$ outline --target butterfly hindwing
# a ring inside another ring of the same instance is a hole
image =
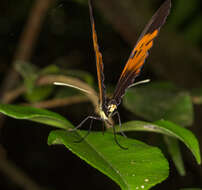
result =
[[[148,52],[151,48],[153,46],[153,42],[154,40],[157,36],[162,25],[164,24],[167,17],[170,11],[171,5],[171,0],[166,0],[153,16],[149,22],[146,26],[139,38],[124,68],[120,77],[114,93],[113,97],[119,105],[124,94],[126,89],[133,83],[135,79],[139,74],[144,63],[146,58],[148,57]]]
[[[94,21],[92,9],[91,2],[92,1],[88,0],[90,14],[90,18],[92,30],[93,43],[94,47],[95,55],[96,59],[97,75],[98,81],[99,93],[99,97],[100,103],[102,106],[105,102],[106,96],[105,92],[104,77],[104,68],[102,59],[102,55],[99,49],[97,37],[97,34],[95,28],[95,23]]]

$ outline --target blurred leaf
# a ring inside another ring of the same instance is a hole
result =
[[[183,93],[179,93],[177,97],[176,96],[175,104],[172,105],[174,106],[169,108],[171,109],[168,109],[164,116],[165,119],[172,121],[178,124],[183,126],[187,126],[192,125],[193,121],[193,107],[190,95],[188,93],[182,92]]]
[[[30,93],[33,89],[35,84],[35,82],[39,75],[38,68],[34,65],[28,62],[18,61],[15,64],[15,68],[20,74],[23,78],[24,79],[24,83],[26,87],[28,92]]]
[[[40,75],[55,74],[59,74],[60,72],[60,71],[59,67],[53,64],[52,64],[50,65],[49,65],[41,70],[40,73]]]
[[[56,127],[64,129],[72,128],[72,126],[70,122],[60,115],[56,113],[44,109],[40,109],[26,106],[22,106],[5,104],[0,104],[0,113],[2,113],[13,118],[18,119],[24,119],[33,121],[45,124]]]
[[[115,143],[113,134],[106,132],[103,136],[102,132],[91,132],[91,134],[80,143],[75,143],[75,141],[81,138],[86,134],[86,131],[66,132],[68,131],[57,130],[50,133],[48,140],[48,144],[64,144],[68,149],[94,167],[109,177],[113,180],[120,186],[122,190],[144,189],[148,189],[153,186],[167,178],[168,174],[169,167],[167,161],[164,157],[159,149],[145,144],[139,141],[133,139],[125,138],[119,135],[117,135],[118,140],[120,144],[128,148],[128,150],[123,150]]]
[[[85,71],[77,70],[68,70],[64,72],[69,76],[75,77],[85,81],[87,83],[91,85],[92,87],[94,83],[94,80],[91,74]]]
[[[199,165],[201,162],[200,151],[198,141],[197,139],[192,132],[187,129],[184,128],[169,121],[161,120],[152,123],[140,121],[132,121],[122,124],[122,131],[145,131],[159,133],[173,137],[178,139],[181,141],[188,147],[195,157]],[[119,132],[120,132],[120,127],[118,126],[116,126],[116,131]]]
[[[34,103],[32,102],[36,102],[41,101],[45,99],[53,92],[54,86],[52,85],[45,85],[41,86],[38,86],[34,87],[32,91],[30,92],[25,93],[25,99],[28,101]]]
[[[169,83],[161,82],[157,82],[155,83],[150,83],[149,85],[145,85],[140,87],[136,87],[135,89],[128,89],[123,101],[123,105],[132,112],[148,120],[153,121],[157,120],[162,119],[170,120],[180,125],[185,126],[191,125],[193,122],[193,106],[189,94],[185,92],[179,91],[176,87]]]
[[[91,85],[95,84],[94,83],[94,80],[91,74],[85,71],[79,70],[62,69],[55,65],[50,65],[46,67],[40,71],[40,75],[56,74],[60,74],[73,77],[78,78],[86,82]]]
[[[162,82],[155,82],[147,85],[133,89],[129,89],[124,99],[124,104],[129,110],[138,115],[148,120],[155,121],[163,118],[164,119],[169,120],[182,126],[187,126],[193,124],[193,107],[191,99],[188,93],[180,91],[177,87],[170,83]],[[166,143],[167,146],[172,159],[177,168],[179,173],[183,175],[184,171],[184,166],[180,150],[179,144],[176,144],[175,139],[169,139],[170,143]],[[173,143],[170,141],[174,141],[175,147],[169,145]],[[175,151],[175,155],[173,154]]]
[[[76,89],[70,87],[66,87],[65,85],[65,87],[61,86],[62,87],[58,87],[57,91],[55,93],[54,98],[58,98],[71,97],[76,95],[83,96],[83,93],[80,91]]]
[[[202,16],[200,16],[194,19],[192,19],[192,22],[190,22],[188,27],[187,28],[183,33],[184,34],[186,39],[192,42],[192,43],[197,45],[198,44],[199,44],[202,38],[201,36],[202,30],[201,26],[202,24]]]
[[[169,22],[172,26],[176,28],[177,27],[182,24],[185,20],[186,19],[195,11],[196,11],[199,5],[199,1],[195,0],[189,1],[186,2],[188,3],[184,3],[184,0],[175,0],[177,1],[173,2],[175,6],[173,7],[172,12],[169,17]]]
[[[181,152],[180,150],[179,141],[176,139],[171,138],[167,136],[164,136],[164,139],[166,143],[168,150],[169,154],[170,154],[175,165],[178,171],[181,176],[185,176],[186,174],[186,173],[183,161]]]

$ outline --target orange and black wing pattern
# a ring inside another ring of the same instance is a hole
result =
[[[134,82],[135,78],[139,75],[146,58],[148,57],[148,52],[151,48],[153,46],[153,42],[154,40],[157,36],[159,32],[162,25],[164,24],[167,17],[170,11],[171,5],[171,0],[166,0],[157,11],[146,26],[139,38],[130,56],[120,77],[113,96],[113,99],[115,99],[117,104],[120,104],[122,98],[127,88]]]
[[[106,96],[105,92],[104,79],[104,68],[102,59],[102,55],[99,49],[97,37],[97,34],[95,28],[95,24],[93,16],[92,8],[91,3],[91,1],[89,0],[88,3],[89,4],[90,18],[92,28],[92,32],[93,42],[95,54],[96,61],[97,73],[98,82],[99,92],[99,100],[101,105],[103,105],[105,102]]]

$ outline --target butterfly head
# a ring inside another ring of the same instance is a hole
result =
[[[117,109],[117,105],[115,100],[113,99],[109,99],[111,100],[107,100],[104,105],[100,105],[99,114],[103,120],[108,120],[113,114],[116,110]]]
[[[108,101],[106,107],[106,115],[109,117],[111,117],[114,112],[115,112],[117,108],[117,104],[115,100],[113,99],[112,99]]]

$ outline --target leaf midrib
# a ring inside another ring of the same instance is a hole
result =
[[[116,173],[116,175],[120,177],[120,178],[123,182],[123,183],[128,190],[129,188],[129,186],[128,186],[126,181],[124,179],[121,174],[121,172],[117,173],[119,172],[116,172],[120,170],[116,169],[116,167],[112,167],[114,166],[106,159],[105,158],[103,154],[100,152],[96,150],[99,150],[95,148],[92,143],[89,143],[87,139],[85,141],[90,148],[95,152],[103,159],[106,164],[107,162],[107,166],[108,164],[112,170]],[[120,184],[121,188],[122,186],[117,179],[112,176],[114,175],[110,175],[112,179],[118,182],[118,184]],[[103,173],[108,176],[107,174],[109,173],[105,172],[101,167],[100,170],[102,170]],[[93,163],[90,164],[94,165],[95,168],[97,168],[95,164]],[[87,163],[88,161],[89,160],[84,159],[85,160],[86,160]],[[73,151],[73,150],[71,151],[75,153],[77,153]],[[83,159],[83,156],[82,157]]]

